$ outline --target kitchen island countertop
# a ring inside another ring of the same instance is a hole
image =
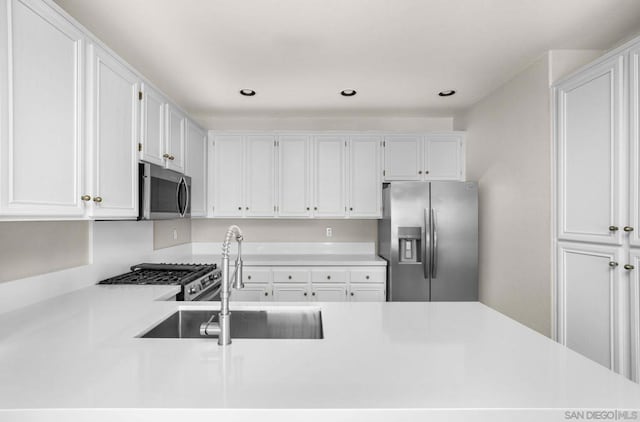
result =
[[[229,420],[255,420],[258,411],[261,420],[335,420],[339,418],[366,420],[388,420],[396,415],[402,420],[564,420],[572,409],[640,409],[640,386],[477,302],[463,303],[342,303],[280,304],[232,303],[232,309],[312,306],[322,310],[324,340],[265,340],[235,339],[230,347],[220,348],[214,339],[142,339],[136,337],[177,310],[186,308],[217,309],[219,303],[162,301],[178,292],[174,286],[94,286],[0,315],[0,420],[98,420],[213,420],[216,416]]]

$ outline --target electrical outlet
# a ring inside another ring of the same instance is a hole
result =
[[[174,228],[173,231],[173,240],[177,240],[178,238],[178,234],[177,229]]]
[[[326,237],[332,237],[332,229],[331,227],[327,227],[326,230]]]

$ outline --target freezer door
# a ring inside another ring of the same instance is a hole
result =
[[[429,257],[428,242],[426,235],[429,231],[425,224],[425,211],[429,205],[429,183],[423,182],[392,182],[389,188],[388,202],[390,222],[390,237],[391,249],[389,259],[389,282],[388,295],[390,301],[429,301],[429,292],[428,267],[424,259]],[[386,238],[386,234],[379,234],[381,239]]]
[[[433,246],[430,270],[431,280],[430,292],[432,301],[478,301],[478,207],[477,184],[473,182],[431,182],[431,209],[432,229],[431,233]]]

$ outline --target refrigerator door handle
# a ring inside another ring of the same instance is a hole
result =
[[[431,212],[432,219],[431,223],[433,243],[432,251],[431,266],[431,278],[437,278],[438,250],[438,240],[437,221],[436,211],[432,207]]]
[[[424,229],[422,250],[423,260],[422,258],[423,270],[423,274],[425,279],[429,279],[429,275],[431,268],[431,250],[430,246],[431,242],[431,231],[429,210],[426,207],[424,210]]]

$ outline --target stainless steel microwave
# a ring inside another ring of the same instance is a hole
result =
[[[146,163],[139,163],[139,213],[138,220],[149,220],[172,219],[190,217],[190,210],[191,178],[177,172],[163,168],[157,165]]]

